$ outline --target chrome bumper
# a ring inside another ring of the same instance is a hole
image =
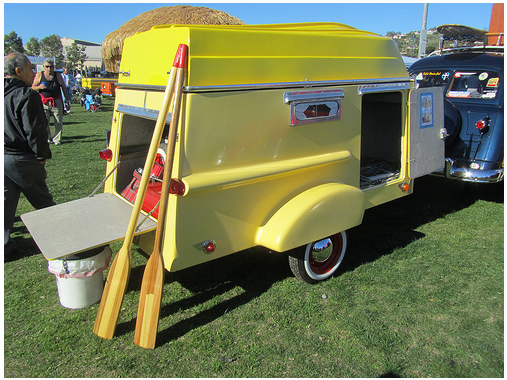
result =
[[[447,178],[455,179],[463,181],[471,182],[484,183],[494,183],[502,181],[504,177],[504,170],[502,167],[501,169],[485,170],[465,168],[459,168],[454,166],[454,161],[448,158],[447,157],[445,167],[443,171],[433,173],[434,175],[443,176]]]

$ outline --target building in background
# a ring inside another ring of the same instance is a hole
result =
[[[104,66],[102,58],[101,48],[101,44],[86,41],[67,37],[63,37],[61,40],[64,50],[64,54],[66,54],[66,47],[70,47],[75,41],[77,45],[85,46],[85,53],[88,58],[84,63],[84,67],[89,71],[95,71],[99,72],[104,70]]]
[[[44,57],[36,56],[38,57],[32,56],[27,56],[31,63],[34,67],[36,71],[36,72],[43,71],[44,71],[43,65],[45,60],[48,59],[52,59],[54,62],[55,58],[53,57]]]

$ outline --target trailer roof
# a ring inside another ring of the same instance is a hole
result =
[[[238,85],[257,83],[267,83],[405,77],[407,73],[395,42],[386,38],[342,24],[334,23],[304,23],[299,24],[249,25],[171,25],[157,26],[146,32],[139,33],[126,39],[121,64],[120,71],[129,72],[129,76],[120,75],[119,82],[132,84],[165,85],[178,45],[184,43],[189,45],[189,63],[188,86]]]

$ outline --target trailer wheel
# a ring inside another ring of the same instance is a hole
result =
[[[310,243],[294,250],[289,253],[289,265],[294,275],[303,281],[311,284],[328,279],[336,272],[344,257],[347,246],[347,239],[346,232],[344,231],[324,239]]]

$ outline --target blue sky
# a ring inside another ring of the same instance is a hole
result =
[[[248,24],[258,24],[325,21],[343,23],[358,28],[384,35],[389,31],[406,33],[411,31],[420,30],[422,21],[423,3],[339,3],[335,2],[321,3],[252,3],[183,3],[196,6],[203,6],[223,11],[242,20]],[[107,34],[119,28],[122,24],[144,12],[164,6],[178,5],[182,3],[100,3],[91,1],[86,3],[4,3],[4,34],[15,31],[25,44],[32,36],[41,39],[52,34],[98,43],[102,43]],[[445,24],[462,24],[482,29],[488,29],[491,13],[492,3],[468,3],[429,3],[427,26],[429,28]]]

